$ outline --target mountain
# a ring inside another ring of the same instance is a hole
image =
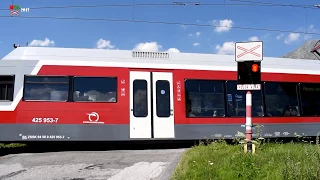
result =
[[[314,45],[319,41],[317,40],[309,40],[311,41],[307,41],[301,46],[295,50],[285,55],[281,56],[281,58],[285,58],[300,59],[304,59],[319,60],[314,54],[310,52],[314,47]]]

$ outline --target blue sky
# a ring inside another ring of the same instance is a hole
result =
[[[11,0],[0,0],[0,9],[8,9],[0,11],[0,16],[8,16],[0,18],[0,59],[14,49],[12,44],[17,43],[25,46],[27,41],[31,46],[47,46],[81,48],[97,48],[133,50],[131,49],[166,51],[170,48],[174,51],[197,53],[207,53],[232,54],[234,50],[234,42],[253,40],[262,40],[264,44],[264,56],[277,57],[294,50],[307,40],[320,38],[320,35],[310,35],[300,34],[224,28],[172,25],[138,23],[95,21],[40,19],[9,18],[9,5],[13,4]],[[205,6],[201,4],[216,3],[224,3],[224,0],[198,0],[200,6],[135,6],[134,11],[132,7],[67,8],[63,9],[31,9],[35,7],[85,5],[120,4],[132,4],[133,0],[32,0],[13,0],[14,4],[26,8],[31,8],[29,13],[19,13],[23,16],[42,17],[40,16],[63,17],[98,18],[115,19],[132,19],[134,14],[134,20],[174,22],[193,24],[218,24],[230,27],[245,27],[300,31],[318,32],[320,28],[316,21],[320,16],[319,9],[310,9],[286,7],[238,6]],[[318,4],[316,0],[303,1],[299,0],[265,0],[262,2],[268,2],[286,4],[306,4],[311,5]],[[173,0],[134,0],[135,4],[148,4],[152,3],[171,4]],[[226,4],[239,4],[240,2],[226,0]],[[263,0],[250,0],[259,2]],[[186,2],[192,0],[182,0]]]

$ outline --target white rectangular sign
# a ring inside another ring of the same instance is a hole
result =
[[[241,84],[237,85],[237,90],[261,90],[261,85],[259,84]]]
[[[236,62],[251,61],[262,61],[263,59],[263,45],[262,41],[256,41],[252,42],[236,42],[235,47],[235,58]]]

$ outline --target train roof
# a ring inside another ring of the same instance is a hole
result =
[[[7,55],[0,61],[0,65],[9,61],[41,61],[45,64],[62,65],[68,63],[76,65],[91,65],[107,63],[116,66],[124,66],[130,65],[136,67],[179,69],[196,69],[211,70],[211,69],[236,71],[236,64],[234,55],[203,54],[195,53],[177,53],[155,52],[138,52],[127,50],[115,50],[95,49],[73,48],[40,47],[39,47],[18,47]],[[262,72],[280,72],[287,73],[310,74],[320,74],[320,61],[315,60],[299,59],[268,57],[264,57],[262,64]]]

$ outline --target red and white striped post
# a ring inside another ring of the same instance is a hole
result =
[[[248,152],[252,152],[252,141],[251,143],[252,137],[252,95],[250,91],[247,91],[246,96],[246,134],[247,146],[247,150]]]

